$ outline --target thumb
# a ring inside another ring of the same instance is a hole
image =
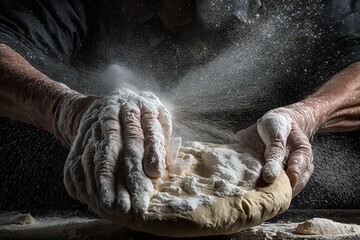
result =
[[[258,120],[257,129],[258,133],[260,136],[266,147],[264,155],[266,162],[262,170],[262,176],[264,180],[268,183],[274,182],[277,177],[280,173],[282,167],[282,163],[285,158],[286,154],[286,142],[291,130],[291,122],[290,118],[285,115],[270,111],[269,110],[262,118]]]
[[[285,157],[285,151],[283,146],[277,142],[274,142],[269,148],[269,152],[265,157],[266,162],[262,170],[262,176],[265,181],[265,182],[270,183],[274,182],[277,177],[279,176],[281,168],[282,168],[282,162]]]

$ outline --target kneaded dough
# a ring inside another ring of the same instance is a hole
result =
[[[35,223],[35,219],[29,214],[18,214],[14,216],[10,219],[10,221],[11,223],[16,224],[25,225],[29,224],[33,224]]]
[[[140,190],[133,195],[133,206],[146,206],[136,210],[135,218],[125,221],[117,221],[122,225],[137,230],[163,236],[182,237],[231,234],[257,225],[288,209],[292,196],[292,189],[288,178],[283,170],[278,178],[270,185],[263,182],[260,176],[264,162],[251,156],[237,145],[223,145],[195,142],[187,142],[177,150],[171,150],[176,157],[172,159],[167,159],[168,172],[159,179],[152,181],[153,187],[152,197],[136,205],[134,199],[141,194]]]
[[[339,235],[347,235],[351,234],[360,233],[360,227],[356,225],[352,224],[346,224],[333,221],[329,219],[323,218],[314,218],[299,224],[296,228],[295,233],[299,234],[308,235],[334,236]]]

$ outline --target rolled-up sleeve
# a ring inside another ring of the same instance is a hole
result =
[[[360,0],[324,0],[324,7],[322,15],[324,22],[325,20],[326,30],[323,36],[327,39],[328,43],[331,47],[331,57],[333,63],[331,67],[334,72],[338,71],[355,62],[360,61]]]
[[[75,52],[79,50],[86,36],[88,28],[85,9],[81,1],[77,0],[72,1],[52,0],[2,0],[0,3],[0,42],[5,44],[11,47],[26,58],[28,58],[35,54],[42,54],[64,61],[69,61]]]

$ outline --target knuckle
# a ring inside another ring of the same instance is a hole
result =
[[[112,178],[110,177],[114,176],[115,170],[115,164],[110,161],[107,161],[105,160],[100,163],[96,165],[96,172],[98,177],[104,176],[102,177],[107,177]]]
[[[285,156],[285,151],[284,147],[280,144],[276,144],[274,143],[268,148],[266,156],[267,161],[275,161],[279,162],[282,161]]]
[[[135,114],[131,112],[127,112],[124,120],[125,120],[125,122],[127,129],[124,130],[132,130],[141,128],[141,125],[139,120],[140,118],[140,116]]]
[[[143,159],[144,149],[140,143],[135,143],[134,141],[130,141],[132,142],[129,142],[124,150],[124,154],[125,160],[132,161],[130,160],[137,159]]]

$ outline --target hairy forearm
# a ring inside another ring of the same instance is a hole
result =
[[[59,111],[64,100],[71,101],[71,99],[82,95],[70,89],[65,85],[54,81],[36,69],[20,55],[4,44],[0,44],[0,116],[9,118],[18,121],[26,122],[55,134],[60,140],[64,142],[61,136],[59,137],[59,127],[57,122]]]
[[[333,104],[333,109],[319,128],[319,131],[326,132],[351,131],[360,129],[360,61],[349,66],[345,69],[337,74],[320,89],[317,95],[321,96],[323,95],[331,99],[330,103]]]
[[[333,132],[350,131],[360,129],[360,61],[351,65],[336,74],[331,78],[314,93],[305,99],[297,103],[287,106],[290,108],[295,109],[299,113],[297,118],[305,118],[308,120],[304,130],[309,136],[317,132]]]

